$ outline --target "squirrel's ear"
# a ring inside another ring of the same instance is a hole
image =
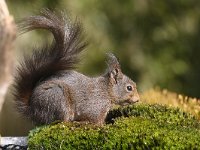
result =
[[[118,60],[115,56],[115,55],[111,53],[107,53],[107,56],[108,60],[107,58],[108,72],[109,76],[114,83],[118,83],[117,82],[122,75],[121,68]]]

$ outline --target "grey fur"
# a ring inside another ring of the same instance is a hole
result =
[[[45,51],[38,52],[34,52],[32,57],[26,57],[23,65],[18,68],[18,74],[16,77],[16,81],[15,88],[16,86],[15,98],[18,110],[31,119],[37,124],[48,124],[57,120],[69,122],[70,121],[85,121],[97,124],[103,124],[106,116],[112,105],[115,104],[125,105],[137,102],[139,100],[139,96],[137,92],[136,85],[133,81],[121,72],[120,64],[114,54],[108,54],[108,69],[104,75],[94,78],[86,76],[71,69],[78,61],[77,56],[84,46],[79,39],[79,35],[74,32],[81,33],[80,28],[69,22],[68,19],[62,19],[65,17],[58,17],[53,13],[49,11],[45,11],[41,16],[33,16],[24,21],[22,27],[27,31],[39,28],[46,29],[52,32],[55,38],[55,43]],[[127,86],[131,86],[132,91],[128,91]],[[41,58],[44,58],[42,63]]]

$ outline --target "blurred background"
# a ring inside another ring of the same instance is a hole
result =
[[[136,81],[140,91],[144,91],[156,86],[186,95],[193,97],[200,97],[200,14],[200,1],[196,0],[180,0],[176,1],[172,0],[129,0],[123,1],[119,0],[111,1],[103,0],[99,1],[95,0],[35,0],[7,0],[8,6],[16,21],[24,17],[36,14],[43,8],[48,8],[67,11],[71,16],[79,18],[83,24],[85,31],[85,35],[90,44],[82,56],[83,60],[78,69],[86,74],[94,76],[103,72],[106,67],[105,60],[105,53],[110,51],[116,54],[119,58],[122,66],[123,72]],[[45,32],[36,31],[20,36],[17,41],[17,47],[16,56],[19,61],[23,53],[31,52],[31,48],[41,46],[43,42],[50,42],[52,39],[51,35]]]

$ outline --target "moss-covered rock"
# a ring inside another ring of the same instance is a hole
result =
[[[101,127],[89,124],[73,123],[60,123],[53,125],[46,126],[38,128],[31,132],[29,136],[29,142],[28,144],[30,149],[64,149],[68,150],[77,149],[135,149],[181,149],[200,149],[200,122],[191,115],[181,111],[181,110],[164,106],[158,105],[151,105],[141,104],[112,110],[108,115],[107,119],[107,124]]]

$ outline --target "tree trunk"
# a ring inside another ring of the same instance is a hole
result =
[[[5,96],[7,92],[9,86],[12,81],[13,63],[13,50],[14,42],[16,38],[16,28],[13,17],[9,15],[9,13],[5,0],[0,0],[0,113],[4,102]]]

